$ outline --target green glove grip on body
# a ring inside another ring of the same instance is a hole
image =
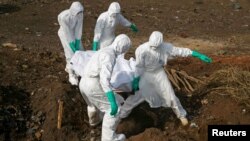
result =
[[[75,53],[76,49],[75,48],[75,42],[70,42],[69,45],[72,51]]]
[[[113,91],[110,91],[106,93],[106,95],[110,103],[111,107],[111,111],[110,115],[114,116],[115,115],[117,114],[118,108],[116,101],[115,95],[114,95]]]
[[[138,91],[139,89],[139,85],[140,77],[137,77],[133,79],[132,83],[132,87],[133,91]]]
[[[133,32],[138,32],[138,29],[135,24],[131,24],[131,26],[130,27]]]
[[[196,51],[192,51],[192,56],[198,58],[203,61],[207,63],[211,63],[212,61],[212,59],[207,56]]]
[[[97,51],[98,50],[99,42],[95,41],[94,41],[92,45],[92,49],[93,51]]]
[[[76,51],[80,50],[80,41],[81,40],[77,39],[75,41],[75,49]]]

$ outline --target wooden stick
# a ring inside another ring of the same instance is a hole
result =
[[[183,80],[176,74],[176,78],[180,81],[186,90],[190,93],[192,92],[188,89],[188,88]]]
[[[57,102],[59,103],[58,116],[57,128],[60,129],[61,129],[62,120],[63,112],[63,102],[64,101],[60,100]]]
[[[178,84],[179,84],[178,81],[177,76],[176,78],[177,73],[176,75],[176,70],[172,69],[170,69],[170,71],[174,79],[177,83]]]
[[[188,75],[185,71],[179,71],[178,73],[182,75],[188,79],[194,82],[199,83],[206,84],[204,82],[200,80]]]
[[[190,83],[188,82],[186,78],[184,78],[184,81],[187,85],[190,91],[193,92],[194,90],[194,89]]]
[[[173,77],[166,68],[165,72],[166,71],[168,77],[174,86],[179,90],[181,89]]]

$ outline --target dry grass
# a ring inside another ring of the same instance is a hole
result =
[[[203,91],[203,94],[207,94],[211,93],[223,95],[229,95],[240,103],[245,105],[248,108],[250,108],[250,72],[248,71],[244,71],[238,68],[231,67],[229,68],[220,70],[211,75],[207,83],[200,88],[202,89],[199,89]]]

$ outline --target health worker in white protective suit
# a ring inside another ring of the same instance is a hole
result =
[[[134,77],[135,67],[135,59],[131,57],[129,60],[128,60],[124,58],[119,55],[120,56],[116,58],[116,62],[114,67],[113,70],[110,82],[113,88],[113,90],[121,92],[130,92],[132,91],[132,87],[131,82],[132,81]],[[86,65],[91,58],[95,53],[98,53],[96,51],[88,50],[84,51],[76,51],[76,52],[73,56],[70,62],[71,68],[77,76],[81,77],[84,76],[84,72]]]
[[[117,2],[112,2],[109,7],[108,11],[105,12],[100,15],[97,20],[94,32],[94,37],[92,46],[92,50],[96,51],[97,50],[100,48],[106,47],[110,45],[114,41],[115,37],[115,30],[117,26],[118,25],[120,24],[126,27],[130,27],[133,32],[137,32],[138,30],[135,24],[130,23],[126,18],[125,19],[121,13],[121,9],[119,3]]]
[[[171,107],[184,126],[188,124],[188,121],[186,117],[187,113],[182,106],[179,100],[176,96],[169,80],[164,70],[164,66],[168,63],[166,62],[173,57],[185,57],[192,56],[198,58],[203,61],[207,63],[211,63],[213,61],[208,57],[198,52],[185,48],[176,47],[172,44],[163,42],[163,34],[158,31],[154,31],[151,35],[148,42],[141,45],[137,48],[135,53],[136,57],[136,68],[135,77],[133,81],[133,88],[138,90],[138,86],[141,89],[135,93],[137,94],[131,96],[127,98],[121,110],[121,118],[125,118],[131,111],[134,107],[138,105],[145,100],[149,103],[152,108],[162,107]]]
[[[88,113],[90,125],[94,125],[98,124],[101,120],[98,116],[100,112],[104,112],[102,127],[102,134],[101,141],[125,141],[125,134],[116,134],[115,131],[118,124],[120,120],[119,113],[120,105],[123,101],[122,97],[113,92],[112,87],[110,82],[113,69],[115,65],[117,56],[126,52],[131,46],[131,42],[128,36],[123,33],[115,38],[114,42],[109,46],[101,49],[92,56],[87,64],[85,68],[84,73],[79,85],[82,95],[88,105]]]
[[[84,9],[80,2],[73,2],[70,8],[61,12],[58,16],[58,20],[60,27],[59,32],[58,30],[58,35],[61,41],[64,51],[66,59],[66,66],[65,71],[69,73],[69,82],[73,85],[78,85],[78,78],[70,68],[69,66],[70,64],[70,60],[74,54],[76,50],[83,50],[82,44],[81,41],[82,33],[83,17],[83,13]]]

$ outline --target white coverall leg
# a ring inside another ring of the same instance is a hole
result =
[[[136,91],[134,95],[131,95],[125,100],[123,105],[121,106],[120,115],[121,118],[125,118],[132,112],[133,108],[134,108],[146,100],[144,98],[141,94],[140,91]]]
[[[175,95],[174,91],[168,78],[163,68],[159,68],[159,70],[152,72],[143,72],[145,73],[141,76],[140,85],[140,91],[142,96],[145,97],[146,101],[150,104],[150,106],[154,108],[161,107],[171,107],[178,118],[186,117],[186,112],[182,106],[179,100]],[[155,83],[155,82],[159,82],[160,83]]]
[[[79,85],[84,86],[83,91],[86,95],[88,100],[92,103],[91,105],[95,105],[93,106],[97,108],[100,110],[93,110],[96,112],[91,111],[87,111],[89,112],[88,115],[94,115],[92,120],[91,118],[90,121],[94,121],[97,119],[98,121],[99,111],[104,112],[104,114],[102,128],[102,141],[121,141],[125,140],[125,136],[122,134],[116,134],[115,131],[117,127],[120,120],[119,113],[115,116],[111,116],[110,113],[110,104],[99,82],[100,82],[100,79],[98,78],[94,78],[84,77],[83,80],[85,81],[80,81],[81,84]],[[115,95],[117,100],[118,106],[123,100],[123,98],[118,95]],[[91,106],[90,106],[90,108],[94,108]]]
[[[81,78],[79,85],[79,88],[82,96],[87,104],[87,112],[89,119],[89,123],[91,126],[95,126],[99,124],[102,121],[103,115],[100,111],[96,106],[92,104],[88,97],[87,97],[85,92],[84,91],[84,90],[87,91],[83,88],[86,87],[86,80],[83,79],[85,78]]]
[[[162,69],[158,71],[153,73],[149,72],[143,72],[145,73],[141,76],[140,85],[140,90],[136,92],[135,93],[135,94],[128,97],[125,101],[121,108],[120,115],[121,118],[126,118],[131,112],[133,108],[134,108],[143,102],[146,101],[149,103],[150,107],[154,108],[163,107],[171,107],[174,112],[178,118],[181,118],[186,117],[186,113],[187,114],[185,110],[182,106],[179,100],[175,95],[174,91],[169,80],[166,75],[164,70]],[[155,82],[161,82],[159,83],[153,83]],[[167,88],[169,89],[164,89]]]
[[[66,60],[66,66],[65,71],[69,73],[71,72],[69,72],[70,70],[69,71],[70,67],[70,61],[72,57],[74,54],[70,47],[65,35],[64,34],[63,29],[60,28],[58,32],[58,35],[60,39],[61,43],[63,47]]]

